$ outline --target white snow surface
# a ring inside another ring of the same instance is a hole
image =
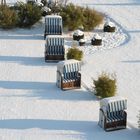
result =
[[[97,34],[96,33],[92,39],[93,40],[101,40],[102,39],[100,35]]]
[[[115,26],[113,22],[106,22],[104,26],[116,27]]]
[[[105,38],[108,48],[102,46],[94,52],[88,48],[84,58],[84,63],[82,67],[82,84],[85,86],[80,89],[76,90],[62,91],[56,87],[56,70],[57,68],[55,63],[45,63],[44,59],[45,41],[43,40],[44,26],[42,23],[31,29],[0,30],[0,140],[95,140],[103,140],[101,139],[110,140],[140,140],[140,133],[137,126],[137,120],[138,110],[140,110],[140,44],[140,15],[139,11],[140,7],[140,2],[137,0],[116,0],[118,1],[110,0],[76,0],[78,1],[70,0],[77,4],[90,6],[106,14],[115,25],[117,25],[119,31],[114,34],[115,38],[117,33],[121,36],[120,39],[112,39],[112,34],[107,36],[103,33],[101,33]],[[106,132],[98,126],[99,108],[99,100],[90,91],[83,88],[86,86],[91,90],[92,82],[92,78],[96,79],[102,71],[115,72],[117,76],[117,95],[127,98],[128,102],[127,110],[128,116],[128,124],[127,129],[110,132]]]

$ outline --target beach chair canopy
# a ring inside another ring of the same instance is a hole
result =
[[[45,16],[45,24],[48,25],[58,25],[62,26],[62,17],[58,15],[49,15]]]
[[[44,37],[45,39],[46,35],[55,35],[60,34],[58,35],[62,34],[62,28],[63,30],[62,25],[62,17],[58,15],[48,15],[46,16],[45,17],[45,30]]]
[[[59,73],[67,73],[81,71],[81,65],[80,61],[72,59],[68,60],[67,60],[59,62],[57,66],[57,70],[61,72]]]
[[[121,97],[111,97],[103,99],[100,101],[100,108],[104,109],[109,112],[113,112],[120,111],[127,109],[127,100],[125,98]]]

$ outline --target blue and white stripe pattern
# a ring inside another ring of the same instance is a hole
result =
[[[46,46],[45,44],[46,48],[46,51],[48,55],[64,55],[65,51],[64,46],[64,37],[60,36],[51,36],[51,35],[47,37],[46,40]]]
[[[80,63],[76,62],[78,63],[70,63],[64,66],[63,71],[64,79],[65,81],[72,80],[76,80],[78,76],[78,72],[81,70],[81,66]]]
[[[119,100],[121,101],[116,100],[118,101],[109,102],[108,106],[107,107],[107,113],[106,111],[107,115],[107,121],[109,122],[121,120],[124,120],[124,111],[127,107],[127,100]]]
[[[105,98],[100,101],[100,106],[99,121],[99,125],[106,130],[108,130],[108,131],[117,129],[126,128],[127,118],[127,114],[125,110],[127,109],[127,102],[126,98],[121,97],[117,96],[113,97],[111,97]]]
[[[127,108],[127,100],[122,100],[118,101],[110,102],[108,105],[108,111],[110,112],[114,112],[124,110]]]
[[[45,17],[45,34],[48,35],[53,35],[62,34],[62,17],[61,16],[53,15],[49,15]]]

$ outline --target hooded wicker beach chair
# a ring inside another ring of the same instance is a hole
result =
[[[127,100],[125,98],[119,97],[108,97],[110,98],[105,98],[100,101],[100,105],[99,118],[99,125],[106,131],[110,131],[119,129],[123,129],[126,128],[127,122],[127,114],[125,110],[127,109]]]
[[[44,37],[45,39],[46,35],[61,35],[62,33],[62,17],[57,15],[49,15],[45,16],[45,27]]]
[[[45,60],[46,62],[51,61],[57,61],[64,60],[65,58],[65,52],[64,41],[64,37],[61,35],[49,35],[46,37],[45,52]]]
[[[78,88],[82,87],[81,86],[81,72],[80,74],[81,69],[81,65],[80,61],[75,60],[73,59],[69,59],[71,60],[67,60],[59,62],[57,66],[57,86],[63,90]]]

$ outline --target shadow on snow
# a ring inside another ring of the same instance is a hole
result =
[[[43,40],[44,38],[44,25],[45,27],[44,23],[37,23],[39,24],[33,27],[28,29],[29,28],[22,28],[24,29],[20,28],[11,29],[7,30],[9,29],[6,30],[0,29],[0,39],[5,39],[9,40],[7,39],[14,40]]]
[[[21,94],[22,95],[18,94],[14,93],[15,94],[1,94],[0,97],[19,97],[23,96],[28,97],[38,97],[40,99],[44,99],[61,100],[65,100],[80,101],[85,100],[92,101],[97,99],[92,95],[92,94],[87,91],[82,90],[84,89],[80,89],[70,90],[64,91],[60,89],[56,86],[56,83],[39,82],[15,81],[0,81],[0,88],[18,90],[28,90],[28,93],[24,94],[25,95]]]
[[[31,57],[17,56],[0,56],[0,61],[14,63],[18,63],[24,65],[39,66],[47,66],[51,65],[52,66],[56,66],[57,63],[45,63],[44,57]]]
[[[89,130],[95,129],[94,128],[95,124],[95,122],[97,126],[97,122],[87,121],[78,121],[62,120],[50,120],[44,119],[46,120],[40,119],[9,119],[7,120],[0,120],[0,128],[15,129],[25,129],[38,128],[52,130],[72,130],[82,132]]]
[[[0,120],[0,129],[12,129],[21,130],[37,128],[47,130],[57,130],[62,131],[60,130],[67,131],[73,131],[80,132],[80,134],[79,135],[84,137],[84,138],[89,140],[93,140],[93,138],[97,140],[98,139],[106,139],[111,140],[113,136],[115,140],[121,139],[125,140],[132,139],[139,140],[139,133],[137,128],[137,130],[132,128],[120,130],[108,132],[106,132],[101,128],[98,126],[98,122],[94,121],[68,120],[62,120],[40,119],[7,119],[3,120]],[[73,133],[66,132],[70,134],[69,135],[73,136]]]
[[[140,60],[128,60],[126,61],[121,61],[124,63],[140,63]]]

